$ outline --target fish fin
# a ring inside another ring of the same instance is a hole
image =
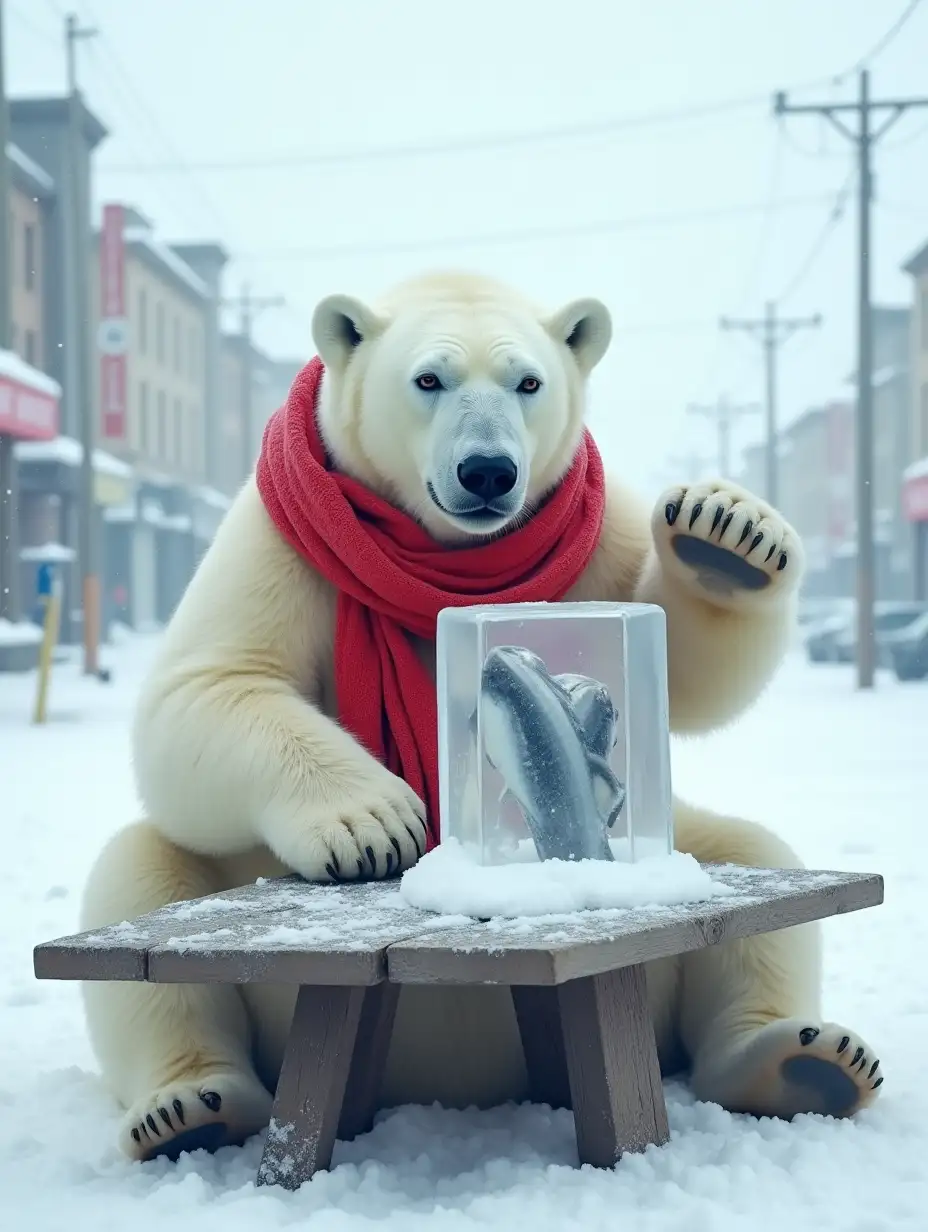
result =
[[[605,759],[591,753],[587,758],[591,776],[594,798],[605,822],[606,828],[611,829],[615,823],[624,806],[626,795],[625,788],[618,779]]]

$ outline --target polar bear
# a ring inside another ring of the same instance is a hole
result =
[[[161,639],[160,650],[139,698],[133,732],[135,767],[145,818],[115,834],[99,855],[84,890],[80,927],[92,930],[166,905],[294,870],[309,879],[395,874],[415,862],[427,842],[424,800],[338,723],[334,697],[335,587],[277,532],[253,475],[235,500]],[[399,285],[372,307],[344,294],[323,299],[313,315],[313,337],[323,367],[316,414],[328,466],[401,509],[447,554],[507,532],[535,516],[564,481],[583,431],[588,377],[611,343],[610,315],[602,302],[585,298],[549,314],[509,287],[473,274],[428,274]],[[706,732],[745,711],[770,679],[788,644],[803,556],[798,536],[773,508],[727,480],[676,486],[661,495],[651,516],[612,478],[606,480],[602,526],[588,563],[563,598],[658,603],[666,612],[671,725],[674,732]],[[806,925],[725,944],[648,965],[648,992],[663,1073],[687,1072],[694,1095],[732,1110],[788,1118],[805,1111],[847,1116],[872,1103],[883,1080],[876,1054],[852,1029],[821,1019],[818,926]],[[242,1141],[267,1125],[295,995],[293,988],[89,983],[82,986],[89,1034],[105,1079],[125,1109],[119,1144],[134,1160]],[[405,987],[401,994],[382,1092],[384,1107],[410,1102],[485,1107],[527,1097],[529,1082],[509,989]],[[754,823],[675,803],[676,847],[702,861],[799,868],[799,859],[778,837]],[[411,638],[434,682],[434,643]]]

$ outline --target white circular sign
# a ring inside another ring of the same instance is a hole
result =
[[[128,348],[129,332],[129,324],[127,318],[109,318],[101,321],[98,330],[98,348],[101,353],[108,356],[119,356],[125,354]]]

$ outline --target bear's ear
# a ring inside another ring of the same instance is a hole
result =
[[[606,353],[612,337],[612,327],[611,316],[605,304],[595,298],[586,298],[573,301],[551,316],[544,324],[557,342],[565,344],[572,351],[583,376],[587,376]]]
[[[326,297],[318,303],[312,318],[312,334],[317,351],[327,368],[337,370],[344,370],[354,351],[364,342],[372,340],[382,332],[387,323],[362,302],[352,297],[338,294]]]

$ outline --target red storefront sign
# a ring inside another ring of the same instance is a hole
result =
[[[0,371],[0,433],[21,440],[47,441],[57,437],[59,413],[58,397],[45,390],[36,388]]]
[[[904,515],[909,522],[919,522],[928,521],[928,469],[925,473],[912,476],[904,482],[902,490],[902,502]]]
[[[100,321],[98,335],[100,364],[101,438],[111,441],[125,439],[127,414],[127,357],[128,327],[125,298],[125,256],[123,232],[124,212],[120,204],[109,204],[104,207],[99,249],[100,255]]]

